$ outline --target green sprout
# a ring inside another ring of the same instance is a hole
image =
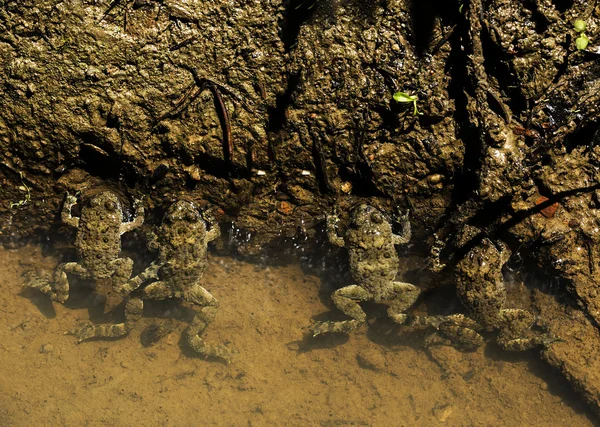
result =
[[[589,39],[585,33],[586,27],[586,22],[581,19],[577,19],[574,23],[574,27],[575,31],[579,33],[579,37],[575,40],[576,44],[576,48],[579,50],[585,50],[589,43]]]
[[[26,192],[25,197],[21,200],[17,202],[14,202],[10,203],[10,208],[12,209],[20,207],[26,204],[31,202],[30,188],[26,185],[23,179],[23,176],[21,172],[19,172],[21,179],[22,186],[19,187],[19,189]]]
[[[576,46],[578,50],[584,50],[586,49],[588,45],[590,40],[589,39],[585,33],[581,33],[579,37],[576,40]]]
[[[419,111],[417,106],[418,96],[416,95],[411,95],[405,92],[400,92],[400,91],[393,94],[393,98],[396,102],[405,103],[412,103],[413,105],[413,115],[417,116],[418,115],[422,115],[423,113]]]
[[[586,29],[586,23],[585,21],[581,19],[577,19],[574,23],[574,27],[576,32],[580,33],[585,31]]]

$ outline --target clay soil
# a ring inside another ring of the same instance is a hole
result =
[[[275,266],[256,265],[224,257],[212,256],[203,283],[222,302],[219,314],[203,335],[210,343],[226,343],[240,351],[229,364],[195,357],[180,338],[191,311],[171,302],[147,303],[144,317],[128,337],[120,340],[86,342],[78,345],[73,336],[62,334],[82,322],[111,320],[102,315],[101,299],[86,287],[76,287],[66,305],[52,304],[42,295],[21,291],[22,275],[33,268],[52,270],[59,259],[43,254],[37,246],[1,251],[0,334],[0,424],[5,425],[254,425],[374,425],[475,425],[564,425],[591,426],[598,422],[566,381],[544,363],[536,352],[507,353],[490,344],[471,354],[444,347],[428,351],[421,345],[425,332],[402,332],[380,319],[349,337],[338,335],[312,339],[306,330],[313,320],[333,317],[327,295],[336,284],[304,271],[299,265]],[[153,345],[141,338],[155,325],[173,330]],[[379,311],[378,307],[367,307],[371,315]]]

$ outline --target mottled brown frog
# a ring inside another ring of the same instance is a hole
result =
[[[413,305],[420,293],[419,289],[412,284],[395,281],[399,266],[399,261],[395,246],[410,242],[411,232],[410,223],[406,214],[402,219],[402,232],[399,236],[392,232],[392,226],[380,210],[362,203],[351,212],[349,224],[344,236],[338,235],[338,218],[334,216],[327,216],[327,232],[330,242],[336,246],[348,248],[350,273],[355,283],[336,290],[332,296],[333,302],[338,309],[351,318],[351,320],[318,322],[311,327],[314,336],[331,332],[349,332],[355,330],[366,322],[366,315],[358,303],[372,300],[376,302],[389,301],[388,316],[398,323],[404,323],[406,316],[403,311]]]
[[[498,331],[498,344],[506,350],[523,351],[542,345],[547,345],[559,339],[548,334],[535,334],[529,329],[536,323],[533,314],[526,310],[506,308],[507,293],[502,272],[502,268],[511,256],[510,251],[502,242],[495,244],[488,238],[483,238],[481,242],[472,248],[456,265],[454,274],[458,297],[467,310],[467,315],[457,314],[446,316],[434,316],[409,319],[407,323],[417,323],[434,325],[440,333],[429,338],[428,344],[447,344],[466,350],[474,350],[483,344],[484,340],[478,331]]]
[[[233,351],[223,346],[214,346],[207,343],[199,336],[213,320],[216,315],[219,303],[199,282],[208,264],[207,244],[220,236],[220,229],[212,215],[204,214],[211,226],[208,230],[204,219],[194,204],[186,201],[178,201],[169,208],[159,228],[150,241],[150,248],[158,250],[158,258],[145,270],[115,290],[124,295],[133,294],[126,305],[126,321],[122,324],[91,326],[83,329],[77,334],[81,340],[85,339],[122,336],[128,333],[142,314],[144,299],[181,299],[200,307],[186,332],[187,341],[193,350],[202,355],[216,357],[228,360]],[[150,279],[155,281],[142,288]]]
[[[63,303],[69,298],[69,283],[67,274],[73,274],[85,279],[99,279],[112,278],[115,285],[123,284],[131,277],[133,262],[130,258],[120,258],[121,244],[121,235],[142,225],[144,217],[144,210],[141,202],[136,200],[134,204],[136,215],[132,222],[123,222],[123,211],[118,197],[110,191],[105,191],[94,196],[87,205],[82,208],[80,218],[73,217],[71,213],[72,208],[77,202],[76,197],[68,194],[61,213],[62,221],[78,230],[75,241],[75,246],[79,261],[60,264],[57,268],[52,282],[46,279],[38,278],[25,283],[24,287],[37,289],[50,296],[52,300]]]

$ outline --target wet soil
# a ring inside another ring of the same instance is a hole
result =
[[[570,385],[533,352],[507,353],[490,343],[473,353],[461,353],[447,346],[426,351],[421,345],[423,332],[402,332],[380,319],[373,322],[367,333],[363,328],[351,336],[337,335],[312,339],[306,330],[314,318],[332,318],[328,294],[336,284],[294,264],[279,266],[255,265],[226,257],[212,256],[202,283],[221,301],[220,311],[203,336],[211,343],[226,342],[240,351],[230,364],[194,357],[179,337],[191,313],[173,303],[161,302],[146,305],[145,315],[131,334],[122,340],[76,343],[74,337],[62,334],[82,322],[111,320],[102,316],[102,301],[87,287],[76,287],[67,305],[51,304],[43,295],[19,292],[23,274],[34,267],[51,270],[59,260],[52,256],[43,256],[38,246],[0,252],[0,269],[3,273],[0,297],[0,362],[2,366],[0,416],[3,425],[197,425],[418,425],[594,425],[598,421],[573,392]],[[166,335],[154,343],[140,340],[144,333],[150,336],[157,326],[166,328]],[[378,307],[367,307],[371,316],[377,316]]]

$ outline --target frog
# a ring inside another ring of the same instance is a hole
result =
[[[399,267],[399,259],[394,245],[409,244],[411,237],[411,228],[407,212],[401,219],[402,230],[400,234],[393,234],[391,223],[379,209],[364,203],[352,209],[349,219],[349,225],[345,233],[340,237],[338,230],[339,219],[337,215],[328,215],[326,219],[327,236],[332,245],[348,249],[349,259],[349,269],[354,283],[336,290],[332,295],[333,304],[351,319],[340,321],[324,321],[313,324],[310,328],[314,336],[335,332],[349,333],[359,328],[366,323],[367,316],[358,303],[368,301],[389,302],[387,314],[396,323],[402,324],[407,320],[404,312],[414,304],[420,294],[420,289],[413,284],[395,281]]]
[[[453,314],[445,316],[432,316],[407,319],[407,324],[427,324],[435,327],[439,332],[427,338],[427,345],[450,345],[466,351],[474,351],[483,344],[484,340],[480,332],[498,332],[497,342],[503,349],[511,351],[525,351],[540,346],[546,346],[559,339],[550,334],[533,334],[530,330],[536,319],[529,310],[506,307],[507,291],[502,270],[512,254],[507,245],[501,241],[494,242],[488,237],[483,237],[456,264],[453,275],[458,298],[466,309],[467,314]]]
[[[201,338],[201,334],[215,318],[220,302],[199,283],[208,264],[208,243],[220,237],[220,227],[211,213],[205,212],[201,215],[197,207],[192,202],[180,200],[171,205],[168,209],[161,224],[156,231],[150,234],[149,249],[158,251],[157,259],[138,275],[114,289],[121,294],[130,296],[125,308],[125,322],[109,325],[88,326],[76,332],[80,341],[96,338],[113,338],[123,336],[130,332],[143,313],[143,300],[179,299],[200,307],[185,332],[187,342],[194,351],[202,356],[219,358],[229,361],[233,350],[221,345],[215,346],[207,343]]]
[[[69,262],[59,264],[55,271],[53,280],[32,277],[23,287],[36,289],[49,296],[51,300],[63,303],[68,301],[70,286],[67,274],[72,274],[84,279],[98,280],[111,278],[115,285],[125,283],[130,279],[133,268],[133,261],[126,257],[120,257],[121,247],[121,236],[141,226],[144,220],[144,209],[141,200],[134,200],[135,218],[131,221],[123,221],[123,209],[119,199],[112,191],[102,191],[91,198],[89,202],[82,208],[80,217],[72,217],[72,208],[77,202],[77,198],[67,193],[61,213],[62,222],[77,229],[74,246],[76,250],[79,261]]]

